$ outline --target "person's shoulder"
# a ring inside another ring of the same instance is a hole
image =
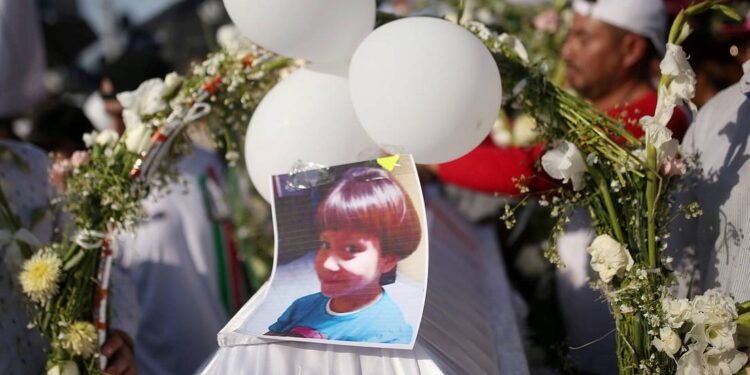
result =
[[[717,135],[723,129],[725,125],[738,117],[741,111],[745,111],[746,116],[750,111],[750,107],[743,107],[743,104],[750,102],[740,89],[740,84],[737,83],[721,91],[708,101],[699,111],[694,122],[690,127],[683,146],[689,151],[695,148],[699,148],[699,145],[704,144],[707,138]]]
[[[386,292],[378,304],[377,315],[379,321],[387,324],[379,327],[373,340],[377,342],[405,344],[411,342],[413,331],[411,325],[406,322],[400,308],[397,303],[390,298]]]
[[[385,290],[381,298],[374,307],[377,307],[373,311],[374,314],[376,314],[381,318],[397,321],[405,321],[403,314],[400,307],[389,295]]]
[[[15,154],[28,164],[28,167],[33,170],[37,168],[43,168],[45,171],[49,163],[49,157],[43,150],[29,143],[19,142],[11,140],[0,140],[0,148],[4,147]]]
[[[292,303],[291,307],[300,307],[305,306],[318,305],[327,301],[327,297],[323,296],[322,293],[318,292],[301,297],[297,299]]]
[[[701,114],[705,115],[708,114],[722,114],[726,115],[736,113],[738,109],[748,98],[742,93],[739,82],[726,88],[718,93],[708,101],[706,103],[701,109],[699,113],[699,119]]]

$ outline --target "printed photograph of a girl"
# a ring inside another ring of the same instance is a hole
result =
[[[284,179],[276,179],[274,188],[277,193],[274,212],[278,231],[277,266],[265,302],[251,318],[257,327],[259,321],[266,320],[277,310],[260,335],[297,340],[310,340],[340,341],[344,344],[366,344],[383,347],[412,345],[417,332],[423,306],[426,277],[426,237],[424,209],[418,183],[411,159],[405,155],[399,162],[401,168],[389,172],[373,161],[331,168],[328,181],[304,192],[284,194]],[[411,197],[397,177],[411,185]],[[422,246],[418,259],[408,259]],[[301,251],[294,248],[308,248],[301,257],[294,254]],[[300,203],[308,208],[300,211]],[[279,311],[283,299],[288,300]],[[288,294],[296,294],[290,301]],[[307,245],[294,245],[303,242]]]

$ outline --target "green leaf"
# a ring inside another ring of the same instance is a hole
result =
[[[43,207],[37,207],[33,209],[32,208],[31,215],[30,228],[33,228],[43,220],[48,210],[48,207],[41,206]]]
[[[750,312],[738,316],[740,317],[737,320],[737,338],[739,343],[738,347],[750,347]]]
[[[711,8],[715,10],[718,10],[728,17],[736,21],[742,21],[742,16],[738,13],[732,8],[726,5],[722,4],[714,4]]]

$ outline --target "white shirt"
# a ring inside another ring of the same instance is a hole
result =
[[[702,168],[696,177],[689,180],[694,183],[684,198],[683,203],[697,201],[704,213],[696,219],[690,220],[680,220],[673,231],[670,245],[679,257],[689,251],[695,252],[698,265],[699,287],[703,290],[717,287],[730,294],[739,302],[750,299],[750,152],[747,145],[750,140],[750,101],[745,93],[750,92],[750,62],[746,62],[743,67],[745,73],[740,82],[722,91],[709,101],[699,112],[695,124],[688,129],[683,142],[683,151],[688,155],[697,154]]]
[[[206,151],[196,150],[179,163],[181,178],[187,181],[186,187],[179,183],[171,184],[167,189],[171,192],[157,192],[143,203],[149,219],[139,225],[135,235],[124,234],[117,259],[117,271],[125,273],[132,281],[136,289],[118,290],[118,284],[113,285],[113,309],[118,315],[114,320],[135,339],[136,358],[140,374],[191,374],[217,347],[216,334],[229,319],[222,307],[218,292],[217,269],[211,225],[199,181],[210,167],[221,168],[217,158]]]

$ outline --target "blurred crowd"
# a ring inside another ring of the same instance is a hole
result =
[[[220,0],[154,1],[152,13],[134,19],[120,1],[30,0],[0,0],[0,146],[14,150],[42,169],[85,149],[84,134],[96,131],[123,132],[122,108],[115,95],[136,89],[141,82],[175,71],[182,72],[216,46],[214,35],[219,26],[230,22]],[[509,230],[499,218],[506,203],[516,202],[520,193],[515,181],[520,176],[528,176],[530,190],[543,191],[551,183],[536,171],[545,146],[533,140],[533,128],[512,108],[505,108],[491,136],[469,154],[457,160],[421,170],[425,184],[437,185],[470,222],[496,226],[510,280],[528,308],[520,313],[526,323],[527,356],[532,373],[615,373],[616,366],[612,316],[596,291],[590,290],[586,247],[594,237],[586,212],[574,213],[557,249],[568,267],[557,271],[541,255],[551,229],[550,212],[533,199],[518,215],[517,225]],[[222,198],[211,194],[213,184],[220,189],[225,184],[223,159],[214,150],[198,148],[178,164],[190,192],[175,186],[175,193],[146,199],[147,217],[134,236],[123,237],[118,269],[122,289],[115,297],[116,315],[113,325],[120,332],[104,354],[113,358],[110,373],[177,374],[194,372],[216,347],[216,334],[240,305],[222,302],[215,256],[217,247],[231,246],[231,230],[217,240],[216,229],[226,225],[211,212]],[[589,100],[596,109],[622,120],[633,136],[642,137],[638,117],[655,112],[656,88],[669,22],[688,1],[629,0],[567,1],[537,0],[467,0],[464,13],[456,13],[457,1],[395,0],[378,2],[379,10],[404,15],[430,15],[479,20],[496,30],[520,33],[532,56],[543,56],[551,79]],[[694,102],[700,111],[695,118],[689,108],[675,110],[669,127],[690,151],[714,156],[703,164],[713,183],[692,191],[710,214],[705,220],[732,221],[748,232],[748,214],[734,211],[750,202],[736,187],[748,182],[748,123],[743,124],[745,87],[743,65],[750,57],[750,22],[733,22],[712,13],[691,21],[694,32],[684,45],[697,79]],[[676,234],[676,247],[702,245],[709,254],[699,255],[703,283],[719,280],[740,300],[750,299],[749,280],[719,261],[715,244],[727,241],[719,230],[694,240]],[[13,301],[13,280],[0,277],[0,336],[19,337],[29,334],[21,317],[11,326],[2,314],[23,312],[2,309],[3,301]],[[11,350],[1,349],[0,374],[39,373],[44,362],[18,364]],[[17,178],[11,185],[47,186],[46,173]],[[5,158],[0,161],[0,179],[19,175]],[[723,252],[748,252],[743,234]],[[750,4],[735,1],[731,5],[744,15]],[[22,340],[29,350],[40,350],[42,343]],[[248,286],[233,286],[240,291],[244,303]],[[10,200],[15,204],[32,198],[20,195]],[[735,267],[749,265],[750,257],[740,259]],[[56,194],[52,188],[44,194],[48,201]],[[522,137],[522,127],[532,134]]]

